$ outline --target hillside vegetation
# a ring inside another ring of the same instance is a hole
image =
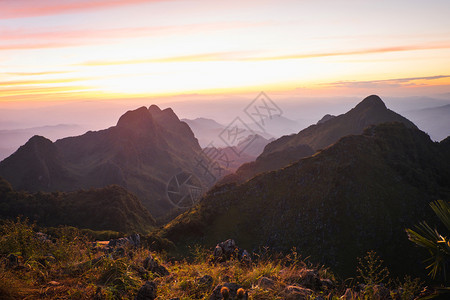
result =
[[[450,144],[445,141],[438,143],[432,142],[428,135],[415,128],[409,128],[399,122],[369,127],[364,134],[344,137],[331,147],[280,170],[261,174],[242,184],[228,184],[214,187],[201,201],[199,205],[171,222],[160,231],[160,235],[171,240],[180,247],[197,243],[210,247],[217,241],[232,237],[246,249],[256,249],[261,246],[267,246],[280,251],[287,251],[294,246],[303,254],[332,267],[344,274],[351,275],[354,258],[371,249],[379,251],[395,271],[404,272],[410,270],[418,273],[422,268],[419,258],[411,248],[404,229],[424,220],[429,220],[433,215],[427,204],[437,199],[450,200]]]
[[[153,228],[155,221],[148,211],[136,197],[120,186],[114,185],[103,188],[77,191],[73,192],[38,192],[34,193],[14,191],[10,184],[0,177],[0,219],[14,219],[19,216],[26,217],[42,226],[50,226],[67,225],[94,230],[109,230],[121,232],[147,232]]]

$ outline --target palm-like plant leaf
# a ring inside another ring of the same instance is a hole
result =
[[[442,236],[436,229],[432,229],[426,222],[422,222],[415,226],[415,230],[410,229],[406,229],[409,240],[410,240],[419,246],[426,248],[430,253],[430,257],[425,261],[431,263],[425,268],[430,269],[429,275],[433,278],[435,278],[437,274],[441,272],[445,281],[447,280],[446,272],[450,259],[450,240],[446,237]],[[450,232],[450,203],[441,200],[439,200],[430,204],[431,208]]]

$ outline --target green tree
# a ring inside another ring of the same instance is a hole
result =
[[[415,230],[410,229],[406,229],[409,240],[413,242],[419,246],[423,247],[429,251],[430,257],[425,261],[430,264],[425,268],[430,269],[429,275],[434,279],[438,273],[441,273],[445,282],[447,282],[447,271],[450,261],[450,239],[448,235],[450,231],[450,203],[442,200],[438,200],[429,204],[437,216],[445,226],[447,229],[445,236],[439,233],[437,229],[433,229],[424,221],[415,226]]]

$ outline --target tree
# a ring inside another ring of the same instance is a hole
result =
[[[430,205],[434,212],[447,229],[446,236],[440,234],[437,229],[433,229],[424,221],[415,226],[415,230],[410,229],[406,229],[409,240],[413,242],[419,246],[423,247],[429,251],[430,256],[425,262],[431,263],[425,268],[430,269],[429,275],[434,279],[438,273],[441,273],[445,282],[447,282],[447,270],[450,264],[450,239],[448,235],[450,231],[450,203],[442,200],[437,200],[437,201],[430,203]]]

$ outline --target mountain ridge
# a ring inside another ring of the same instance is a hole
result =
[[[429,202],[439,199],[450,200],[450,142],[435,143],[430,140],[429,136],[417,129],[407,127],[401,123],[387,123],[369,127],[360,135],[352,135],[341,138],[338,142],[314,155],[303,159],[284,168],[260,174],[245,182],[216,185],[200,202],[196,207],[177,218],[160,231],[160,235],[171,240],[181,247],[186,244],[199,243],[209,247],[217,240],[232,238],[246,249],[257,249],[266,245],[277,251],[287,251],[294,246],[303,255],[334,267],[344,273],[352,271],[346,267],[354,265],[353,259],[372,249],[376,250],[396,269],[401,269],[406,264],[417,271],[422,269],[419,258],[409,243],[404,230],[423,220],[431,220],[432,213],[428,206]],[[400,259],[398,253],[404,253]]]
[[[80,136],[63,138],[53,142],[44,138],[33,137],[17,151],[0,163],[0,175],[7,179],[17,189],[32,191],[74,191],[82,188],[101,187],[113,184],[118,184],[137,195],[148,209],[156,216],[164,215],[172,209],[165,192],[167,183],[174,175],[183,170],[194,174],[202,181],[202,174],[195,169],[196,157],[201,151],[198,141],[186,123],[180,121],[172,109],[161,109],[154,105],[149,108],[143,107],[128,111],[120,117],[115,126],[97,131],[89,131]]]

